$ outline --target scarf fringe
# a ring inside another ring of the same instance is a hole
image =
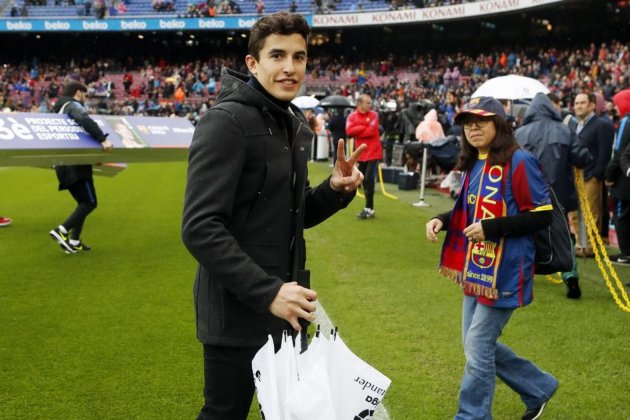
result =
[[[462,273],[461,271],[441,266],[439,269],[439,273],[444,276],[447,277],[453,281],[461,286],[463,282]]]
[[[476,283],[466,282],[463,277],[462,272],[442,266],[439,270],[439,273],[444,276],[449,278],[463,289],[466,294],[471,294],[475,296],[482,296],[494,300],[498,300],[498,289],[481,285]]]

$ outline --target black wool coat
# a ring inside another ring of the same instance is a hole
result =
[[[615,147],[613,156],[606,169],[606,180],[614,182],[614,185],[609,189],[612,196],[618,199],[626,201],[630,201],[630,179],[627,175],[627,167],[624,171],[623,165],[624,155],[626,161],[630,155],[630,116],[623,128],[623,132],[618,131],[616,141],[620,143]],[[628,166],[627,161],[624,165]]]
[[[194,292],[198,339],[205,344],[241,347],[265,345],[268,333],[278,340],[283,330],[290,329],[289,323],[272,315],[268,309],[283,283],[295,281],[309,288],[308,273],[304,270],[306,258],[303,230],[316,225],[348,205],[354,196],[332,191],[328,178],[314,188],[307,182],[307,166],[313,134],[300,110],[292,105],[290,110],[283,109],[247,83],[248,77],[228,69],[222,69],[222,88],[216,103],[201,119],[195,131],[189,153],[189,163],[182,224],[182,237],[185,245],[199,264],[195,277]]]

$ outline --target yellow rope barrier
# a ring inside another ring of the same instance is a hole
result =
[[[556,273],[556,275],[555,276],[551,275],[546,275],[545,278],[550,282],[554,284],[559,285],[564,283],[561,277],[560,273]]]
[[[378,166],[378,176],[382,194],[386,197],[392,199],[396,200],[399,198],[398,197],[388,193],[385,189],[382,172],[382,165],[379,161]]]
[[[576,183],[580,205],[583,211],[589,242],[593,247],[596,261],[600,270],[617,306],[622,310],[630,313],[630,301],[624,287],[611,263],[595,222],[585,193],[582,171],[575,169],[575,175]],[[610,279],[611,275],[615,281],[615,286]],[[616,286],[620,293],[614,288]],[[620,300],[619,293],[623,299]],[[609,276],[607,270],[611,273]]]
[[[384,184],[382,172],[382,165],[379,161],[378,166],[378,175],[380,188],[383,195],[388,198],[396,200],[398,199],[398,197],[387,192]],[[349,147],[351,151],[354,151],[354,138],[351,138]],[[356,195],[361,198],[365,198],[364,194],[357,188]]]

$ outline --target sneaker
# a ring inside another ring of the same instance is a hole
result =
[[[567,295],[566,293],[567,298],[572,299],[579,299],[581,296],[581,290],[579,286],[579,282],[577,277],[570,277],[565,280],[565,282],[567,286]]]
[[[365,219],[374,218],[375,216],[375,212],[373,209],[365,208],[356,216],[360,219]]]
[[[57,227],[49,232],[49,235],[60,245],[61,249],[68,253],[74,253],[76,252],[73,248],[68,241],[68,233],[65,234]]]
[[[613,264],[621,265],[626,266],[630,266],[630,256],[626,255],[618,255],[620,256],[616,256],[616,258],[612,258],[610,259]]]
[[[535,420],[541,418],[541,417],[546,406],[555,393],[555,389],[554,391],[547,401],[544,402],[540,405],[532,408],[528,408],[522,417],[522,420]]]
[[[0,217],[0,227],[2,227],[10,225],[12,223],[12,219],[4,217]]]
[[[80,243],[76,244],[69,243],[70,247],[72,247],[73,251],[74,252],[69,252],[65,251],[68,253],[75,253],[83,251],[90,251],[92,248],[86,244],[79,240],[79,242]]]

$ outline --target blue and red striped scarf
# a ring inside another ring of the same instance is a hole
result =
[[[504,237],[488,237],[483,241],[475,243],[467,239],[463,232],[468,225],[484,219],[505,217],[507,213],[507,206],[504,199],[504,179],[509,172],[509,165],[491,165],[487,160],[483,165],[477,193],[473,202],[468,203],[470,178],[469,172],[465,175],[462,191],[456,202],[448,225],[448,229],[442,251],[440,265],[440,273],[452,279],[464,289],[465,293],[488,298],[494,300],[498,299],[497,274],[504,250]],[[468,214],[469,206],[473,206],[473,221],[469,222]]]

